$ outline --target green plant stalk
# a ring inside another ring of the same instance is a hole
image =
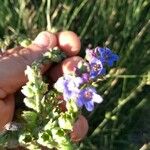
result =
[[[41,98],[39,93],[37,91],[36,95],[36,99],[35,97],[36,103],[36,109],[39,114],[40,114],[41,110]]]
[[[47,0],[47,7],[46,12],[47,26],[47,30],[50,31],[51,31],[52,26],[51,25],[51,19],[50,15],[51,7],[51,0]]]
[[[148,100],[144,98],[143,100],[139,102],[131,112],[130,115],[131,118],[138,110],[143,108],[147,101]],[[122,128],[122,124],[123,124],[128,120],[124,120],[120,126],[119,126],[117,131],[117,135],[121,132]],[[114,128],[114,130],[115,130],[115,129]]]
[[[105,79],[106,78],[121,78],[125,79],[136,78],[148,78],[150,76],[148,75],[106,75]]]
[[[125,56],[121,62],[120,62],[119,66],[123,65],[127,60],[131,53],[134,49],[136,45],[140,42],[141,38],[143,37],[145,32],[147,32],[147,29],[150,28],[150,19],[149,19],[141,30],[137,35],[136,37],[135,35],[135,38],[132,42],[132,43],[129,48],[127,52],[126,57]]]
[[[28,65],[26,72],[27,75],[29,80],[26,86],[24,86],[22,92],[27,96],[27,100],[25,102],[26,106],[29,107],[30,111],[24,111],[24,112],[23,116],[22,116],[27,123],[26,125],[27,129],[22,133],[21,134],[19,139],[20,143],[24,143],[25,147],[28,146],[28,147],[33,145],[34,144],[31,145],[32,141],[36,141],[34,143],[35,148],[39,145],[45,146],[49,148],[66,149],[71,150],[74,146],[74,145],[68,136],[69,136],[69,132],[71,132],[73,128],[73,124],[74,124],[77,118],[79,111],[76,105],[74,100],[67,101],[66,104],[67,111],[61,113],[61,109],[59,107],[59,102],[57,98],[58,95],[57,95],[56,91],[48,91],[47,84],[42,81],[42,76],[40,72],[40,66],[46,64],[44,63],[52,62],[57,62],[61,61],[65,54],[58,50],[51,50],[50,52],[46,52],[41,59],[38,60],[34,62],[31,66],[30,68]],[[38,133],[34,134],[34,130],[33,132],[31,131],[35,129],[33,128],[39,129]],[[31,141],[26,141],[26,140],[29,136],[31,137]],[[32,117],[32,124],[29,118],[29,116]],[[32,132],[30,134],[28,130]],[[34,103],[35,100],[35,105]],[[43,116],[41,115],[44,114]]]
[[[70,27],[70,26],[75,18],[76,16],[77,18],[77,16],[82,8],[84,8],[82,7],[86,5],[85,4],[89,1],[87,0],[83,0],[83,2],[79,5],[80,6],[76,8],[73,13],[70,19],[69,20],[68,24],[66,25],[66,29],[69,29]]]
[[[95,3],[94,7],[89,17],[88,18],[87,22],[86,22],[85,26],[80,34],[80,38],[84,38],[83,37],[87,30],[89,26],[89,23],[90,25],[92,18],[93,20],[94,13],[95,13],[97,9],[97,5],[95,4],[97,4],[97,0],[95,2]]]
[[[143,82],[134,90],[136,91],[133,92],[127,97],[120,102],[117,106],[117,107],[114,108],[111,113],[111,116],[118,112],[119,110],[120,112],[120,109],[134,97],[135,97],[137,93],[141,91],[142,87],[146,84]],[[105,118],[100,124],[94,131],[91,136],[94,136],[98,134],[109,120],[111,119],[106,117]]]

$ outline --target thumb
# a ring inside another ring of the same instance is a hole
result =
[[[4,98],[6,95],[14,93],[17,90],[27,81],[27,79],[24,74],[24,70],[25,70],[27,65],[31,65],[32,62],[43,54],[47,49],[55,47],[57,44],[57,40],[56,35],[53,34],[45,31],[39,34],[33,42],[33,43],[26,48],[24,48],[18,51],[13,50],[12,49],[10,54],[8,49],[7,55],[0,57],[0,92],[2,95],[0,94],[0,98]]]
[[[32,44],[28,46],[28,47],[21,50],[20,52],[21,56],[22,56],[27,60],[26,64],[27,62],[27,65],[32,63],[33,61],[39,57],[45,52],[49,49],[55,47],[57,44],[57,39],[56,35],[51,33],[47,31],[44,31],[40,33],[35,39],[32,43]]]
[[[55,47],[57,44],[57,40],[56,35],[53,34],[49,32],[45,31],[44,31],[40,33],[35,39],[32,43],[44,48],[47,49]]]

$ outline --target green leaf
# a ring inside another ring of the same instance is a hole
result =
[[[74,100],[70,100],[66,102],[66,107],[68,111],[68,112],[77,113],[78,112],[78,108]]]
[[[37,119],[38,117],[36,112],[30,111],[23,111],[23,112],[22,116],[27,123],[27,126],[31,129],[33,129],[37,124]]]
[[[40,146],[38,144],[34,139],[31,133],[27,132],[24,133],[19,136],[19,143],[23,146],[30,150],[41,150]]]
[[[58,121],[60,128],[68,130],[72,130],[73,126],[72,125],[71,118],[70,120],[69,116],[65,115],[61,115],[58,119]]]
[[[27,107],[30,108],[34,110],[36,110],[36,103],[34,99],[30,98],[24,98],[24,102]]]
[[[0,146],[2,146],[3,146],[4,149],[4,147],[11,148],[16,148],[18,145],[18,140],[17,142],[18,136],[18,132],[16,132],[4,131],[4,133],[0,133]],[[1,150],[1,147],[0,147],[0,150]]]
[[[57,125],[58,124],[54,121],[52,120],[54,119],[50,119],[50,121],[45,125],[44,130],[49,130],[53,128],[53,127]]]
[[[26,85],[27,86],[23,86],[21,92],[27,97],[32,98],[34,96],[34,92],[33,91],[31,87],[30,89],[30,87]]]
[[[20,41],[19,42],[21,46],[26,47],[32,43],[32,41],[28,38],[29,39],[24,39]]]
[[[64,143],[65,142],[66,142],[65,132],[61,129],[58,127],[53,127],[55,128],[51,129],[52,136],[54,140],[60,144]]]
[[[36,80],[38,75],[36,71],[29,66],[28,65],[25,71],[25,73],[28,77],[28,80],[31,82],[36,83],[38,81]]]
[[[0,133],[0,146],[5,146],[8,141],[8,139],[7,134],[3,133]]]
[[[73,150],[73,145],[69,142],[67,143],[66,143],[62,145],[61,144],[61,149],[64,150]]]
[[[40,93],[45,94],[48,90],[48,84],[47,84],[42,81],[41,82],[39,87]]]
[[[31,133],[27,132],[22,134],[19,136],[19,143],[24,144],[22,145],[26,145],[26,144],[31,142],[32,141],[32,137]]]
[[[55,147],[57,147],[58,143],[57,145],[57,141],[56,143],[52,138],[51,134],[48,132],[52,132],[49,130],[45,130],[47,131],[43,131],[43,132],[38,134],[38,140],[37,141],[40,145],[45,146],[51,149]]]

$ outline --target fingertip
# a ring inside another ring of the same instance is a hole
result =
[[[63,50],[68,56],[73,56],[79,53],[81,47],[81,43],[79,37],[74,32],[70,31],[64,31],[57,33],[57,35],[59,48]]]
[[[87,134],[89,127],[88,123],[86,119],[83,115],[80,115],[78,118],[78,119],[75,123],[73,127],[73,130],[70,135],[71,136],[71,140],[74,142],[78,142],[85,138],[85,137]]]
[[[74,73],[74,69],[77,65],[80,60],[82,60],[82,58],[78,56],[75,56],[68,58],[64,60],[61,64],[59,64],[52,68],[51,69],[49,73],[49,77],[53,80],[51,81],[56,81],[58,78],[64,74],[69,74]]]
[[[47,49],[53,48],[53,47],[57,46],[57,39],[56,35],[47,31],[42,31],[42,32],[38,34],[38,35],[33,42],[35,44],[41,46],[39,47],[43,47]]]
[[[75,69],[76,65],[77,67],[78,62],[82,60],[82,58],[78,56],[75,56],[64,60],[62,64],[62,69],[63,73],[67,74],[71,74],[74,73]]]

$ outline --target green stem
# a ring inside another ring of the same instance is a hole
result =
[[[47,30],[50,31],[51,31],[51,21],[50,14],[51,4],[51,0],[47,0],[47,7],[46,12],[47,26]]]
[[[36,109],[39,114],[41,111],[41,100],[39,92],[37,92],[36,95]]]
[[[137,93],[141,91],[142,87],[146,84],[143,82],[134,90],[136,91],[133,92],[127,97],[121,101],[118,105],[118,106],[113,109],[111,114],[113,115],[119,111],[120,111],[122,107],[134,97],[135,97]],[[94,136],[99,133],[106,124],[110,119],[106,118],[101,122],[101,123],[95,130],[92,134],[92,136]]]
[[[90,14],[88,18],[82,31],[80,35],[81,40],[82,39],[88,28],[90,23],[91,23],[91,19],[92,20],[97,9],[97,0],[96,0],[94,5],[93,8],[93,9]]]
[[[82,2],[81,3],[75,10],[69,20],[68,24],[66,25],[66,29],[70,29],[69,28],[75,18],[76,16],[77,18],[77,16],[81,10],[85,5],[88,1],[89,0],[85,0]]]
[[[106,75],[106,78],[138,78],[149,77],[149,75]]]

